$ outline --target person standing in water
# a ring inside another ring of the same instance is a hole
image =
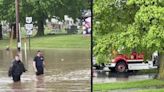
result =
[[[16,55],[14,60],[13,61],[11,66],[9,70],[9,74],[8,72],[9,77],[12,76],[14,82],[17,82],[21,80],[21,76],[23,73],[24,72],[27,70],[25,69],[24,65],[20,59],[19,55]]]
[[[44,74],[44,69],[45,65],[44,58],[41,52],[42,51],[37,51],[37,55],[34,57],[33,64],[34,70],[36,74],[36,75],[40,75]]]

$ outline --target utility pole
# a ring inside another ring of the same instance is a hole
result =
[[[15,4],[16,14],[16,30],[17,44],[17,50],[20,51],[21,49],[20,35],[19,28],[19,0],[15,0]]]

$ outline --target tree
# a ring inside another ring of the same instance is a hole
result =
[[[125,1],[117,3],[116,2],[115,0],[96,0],[94,3],[93,11],[94,13],[94,31],[93,31],[95,47],[94,46],[94,51],[97,58],[97,59],[102,56],[109,57],[111,51],[114,49],[120,48],[122,45],[119,44],[118,41],[121,42],[120,38],[119,37],[121,36],[120,33],[125,32],[126,32],[128,26],[134,22],[134,18],[136,11],[137,13],[138,7],[134,6],[127,6]],[[109,58],[105,60],[100,60],[102,62],[107,62]],[[130,13],[127,13],[128,12]]]
[[[124,52],[121,53],[130,53],[131,49],[134,48],[138,51],[141,52],[145,52],[146,58],[152,54],[155,50],[158,50],[161,54],[164,50],[164,21],[164,9],[163,4],[164,6],[164,1],[162,0],[129,0],[125,3],[120,0],[106,0],[100,1],[104,3],[105,3],[104,8],[98,9],[101,4],[102,3],[98,4],[99,0],[95,3],[94,9],[96,17],[94,18],[99,18],[94,20],[101,22],[94,27],[96,36],[95,41],[96,44],[94,48],[95,53],[96,57],[100,57],[103,53],[106,57],[109,57],[113,49],[117,50],[123,47],[124,47]],[[160,72],[163,72],[159,74],[160,78],[164,78],[163,68],[164,64],[163,65],[164,62],[159,62],[161,63]],[[121,7],[118,7],[114,6],[114,5],[116,1],[120,1],[119,6]],[[117,18],[119,17],[115,17],[117,14],[117,16],[121,15],[120,19]],[[125,15],[121,14],[121,12],[125,12],[126,14]],[[103,19],[98,16],[102,16],[103,13]],[[113,25],[117,25],[116,29]],[[110,59],[105,59],[104,62],[108,60]],[[113,6],[109,5],[113,3]],[[120,10],[122,11],[120,12],[116,12]],[[112,15],[110,14],[115,14],[114,16]],[[109,22],[105,21],[109,20]],[[117,8],[114,10],[112,9]],[[111,16],[112,18],[108,17]],[[106,30],[105,31],[105,32],[102,31]]]
[[[1,21],[5,21],[9,23],[11,24],[9,24],[11,29],[13,32],[13,36],[11,36],[12,32],[11,31],[9,36],[12,37],[14,38],[12,39],[16,39],[16,27],[15,18],[16,20],[15,13],[15,0],[0,0],[0,14],[1,12],[0,19]]]
[[[46,19],[49,19],[53,17],[53,16],[57,16],[63,19],[64,15],[69,15],[69,16],[74,18],[74,19],[80,16],[81,15],[81,11],[80,10],[89,8],[88,7],[88,0],[20,0],[20,18],[20,22],[21,22],[23,26],[25,22],[25,17],[28,16],[34,17],[33,18],[33,20],[36,25],[38,28],[37,36],[43,36],[44,34],[44,27]],[[15,0],[1,0],[1,4],[2,8],[0,10],[2,15],[3,15],[2,19],[5,20],[6,20],[11,23],[14,22],[15,22],[15,5],[14,7]]]

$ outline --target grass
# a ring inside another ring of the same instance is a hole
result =
[[[107,91],[111,90],[124,89],[135,88],[139,88],[154,87],[160,87],[164,86],[164,81],[159,80],[155,80],[152,79],[148,80],[139,81],[129,82],[123,82],[113,83],[109,83],[95,84],[93,86],[94,91]]]
[[[160,88],[162,89],[153,89],[141,90],[135,92],[164,92],[164,88]]]
[[[42,48],[44,49],[45,48],[88,48],[89,50],[90,46],[90,38],[89,36],[77,35],[45,35],[47,36],[39,37],[32,37],[31,40],[31,48],[33,49],[38,48],[36,49],[40,48],[38,49]],[[0,40],[0,48],[2,49],[7,47],[5,46],[9,46],[9,40]],[[12,48],[16,48],[16,40],[13,40],[12,43]],[[28,45],[28,39],[22,39],[22,46],[24,42],[27,42]]]

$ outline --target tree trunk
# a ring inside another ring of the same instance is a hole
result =
[[[36,36],[44,36],[44,21],[41,19],[39,19],[38,22],[37,26],[38,24],[38,30]]]
[[[163,80],[164,78],[164,53],[160,53],[159,64],[159,71],[158,78]]]
[[[10,38],[13,37],[13,39],[16,39],[16,24],[15,23],[10,25],[11,30],[10,34]],[[12,30],[13,32],[13,36],[11,36],[12,34]]]
[[[2,31],[2,25],[0,23],[0,40],[4,39],[3,38]]]

